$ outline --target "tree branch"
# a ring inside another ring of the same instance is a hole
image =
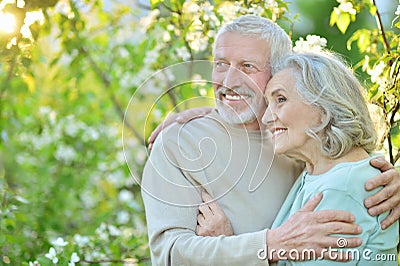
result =
[[[378,23],[378,27],[380,28],[384,42],[386,49],[388,54],[390,54],[391,48],[390,50],[390,45],[387,39],[384,28],[383,26],[381,17],[376,4],[376,0],[373,0],[373,3],[376,8],[376,15]]]
[[[99,76],[102,81],[107,89],[114,107],[118,114],[122,119],[123,120],[125,116],[124,110],[123,109],[117,99],[115,95],[111,90],[110,88],[111,84],[111,82],[108,77],[100,68],[86,48],[81,46],[79,49],[87,58],[89,62],[90,65],[94,71],[97,76]],[[129,122],[130,121],[125,120],[124,123],[127,127],[134,135],[139,141],[142,145],[146,147],[146,142],[144,138]]]

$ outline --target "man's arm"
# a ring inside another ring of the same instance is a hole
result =
[[[163,203],[152,197],[144,194],[144,198],[149,235],[149,241],[153,265],[255,265],[265,265],[267,262],[257,259],[257,251],[263,247],[266,240],[266,231],[257,232],[228,237],[204,237],[195,235],[197,209],[193,208],[174,206]]]
[[[186,164],[183,170],[182,160],[176,152],[180,147],[163,136],[157,139],[152,152],[144,170],[142,182],[142,195],[145,207],[151,253],[153,265],[265,265],[267,262],[257,259],[257,251],[265,246],[266,240],[266,230],[229,237],[216,237],[216,238],[196,236],[195,232],[197,223],[198,207],[202,202],[200,192],[202,187],[197,185],[204,183],[200,176],[192,176]],[[186,138],[191,136],[181,135],[180,142],[183,146]],[[177,132],[170,134],[176,136]]]
[[[390,213],[381,224],[382,228],[385,229],[391,225],[400,218],[400,174],[395,170],[393,166],[382,157],[378,157],[372,160],[371,160],[370,164],[383,172],[381,174],[371,179],[366,183],[365,187],[368,192],[380,186],[385,186],[380,191],[372,196],[368,197],[364,202],[365,207],[368,208],[369,215],[376,216],[387,211],[390,211]]]

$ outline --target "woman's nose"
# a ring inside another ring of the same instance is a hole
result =
[[[268,106],[262,118],[262,123],[268,126],[269,128],[276,120],[276,116],[273,111],[270,107],[271,106]]]

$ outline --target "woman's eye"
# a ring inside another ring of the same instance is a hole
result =
[[[280,96],[277,98],[278,103],[281,103],[286,101],[286,97]]]

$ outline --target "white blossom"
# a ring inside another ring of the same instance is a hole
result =
[[[116,221],[117,219],[117,223],[122,224],[127,224],[129,222],[130,216],[128,212],[126,211],[119,211],[117,214]]]
[[[203,35],[204,34],[200,31],[197,31],[193,32],[189,32],[186,36],[186,40],[187,42],[188,40],[190,48],[196,52],[200,52],[206,50],[208,46],[209,42],[208,37]]]
[[[160,12],[158,9],[153,9],[148,16],[144,17],[140,20],[140,24],[141,26],[142,32],[146,32],[147,30],[154,21],[156,21],[158,16],[159,16]]]
[[[188,50],[185,46],[181,46],[183,47],[176,48],[176,52],[178,57],[179,57],[183,60],[185,61],[189,60],[191,56]]]
[[[371,70],[370,67],[367,71],[367,72],[371,77],[371,81],[375,83],[381,84],[385,81],[384,80],[381,76],[385,67],[385,63],[382,61],[380,61],[379,64],[375,65]]]
[[[248,11],[250,11],[248,12],[257,16],[259,16],[263,13],[263,9],[260,6],[256,5],[252,5],[254,6],[250,7]]]
[[[91,127],[86,127],[82,136],[82,138],[84,141],[97,140],[99,137],[99,132],[95,129]]]
[[[121,234],[121,230],[118,229],[118,228],[113,225],[108,225],[108,229],[111,236],[120,236]]]
[[[200,6],[192,1],[186,1],[183,5],[183,13],[197,14],[200,10]]]
[[[63,238],[59,237],[57,239],[51,242],[54,246],[59,247],[64,247],[64,246],[68,245],[69,242],[63,240]]]
[[[59,145],[54,155],[56,159],[63,162],[67,164],[69,164],[76,158],[77,154],[73,147],[66,145]]]
[[[292,49],[297,52],[314,51],[320,51],[322,47],[326,47],[328,41],[324,38],[316,35],[308,35],[305,41],[301,36],[298,41],[295,42],[295,47]]]
[[[80,261],[80,259],[76,252],[73,252],[71,256],[70,261],[68,264],[68,266],[75,266],[75,263]]]
[[[24,24],[28,26],[28,27],[32,25],[33,23],[37,22],[41,25],[43,25],[45,21],[45,19],[42,11],[29,11],[31,12],[27,12],[24,20]]]
[[[221,5],[218,9],[218,13],[222,16],[223,20],[224,25],[225,24],[230,22],[236,18],[236,15],[238,11],[238,7],[239,8],[241,7],[230,2],[225,2],[225,3]]]
[[[75,234],[73,238],[75,242],[78,246],[79,247],[83,247],[89,243],[89,237],[85,236],[82,236],[78,234]]]
[[[159,57],[159,51],[155,49],[148,51],[145,56],[144,60],[144,64],[146,65],[150,65],[156,62],[158,57]]]
[[[128,202],[133,201],[134,197],[133,198],[133,193],[131,191],[124,189],[119,192],[118,197],[119,201],[124,202]]]
[[[95,231],[97,235],[98,235],[100,239],[104,241],[108,241],[108,233],[106,232],[107,226],[105,223],[102,223]]]
[[[45,253],[45,257],[46,257],[52,261],[54,265],[55,264],[58,262],[58,259],[56,255],[57,255],[55,250],[52,246],[49,250],[49,251],[46,255]]]
[[[40,263],[39,262],[35,260],[34,262],[29,261],[29,266],[40,266]]]
[[[72,137],[76,137],[79,131],[85,127],[86,126],[83,122],[79,121],[76,121],[76,120],[73,115],[70,115],[66,117],[65,121],[63,121],[65,128],[65,132],[68,136]]]
[[[168,31],[164,31],[162,35],[163,37],[162,38],[164,42],[167,42],[171,40],[171,37]]]
[[[74,15],[72,11],[68,1],[64,0],[60,1],[58,1],[54,9],[54,10],[56,13],[60,13],[69,18],[73,18]]]
[[[398,16],[400,16],[400,4],[397,6],[397,10],[395,11],[395,15]]]
[[[353,7],[353,4],[350,2],[344,2],[340,3],[340,4],[338,8],[340,11],[354,15],[356,15],[356,11]]]

